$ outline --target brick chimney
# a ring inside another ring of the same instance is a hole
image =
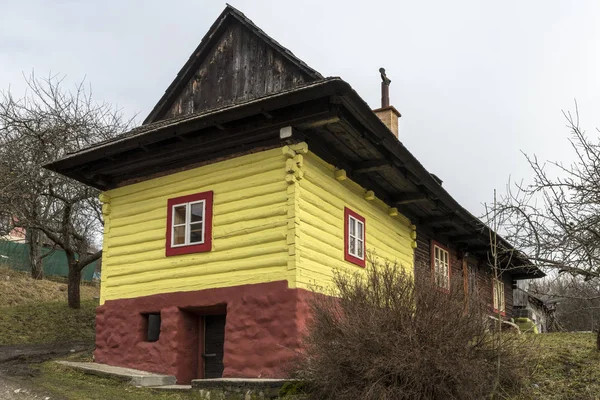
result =
[[[382,96],[381,101],[381,108],[373,110],[373,111],[386,126],[398,137],[399,133],[398,128],[398,119],[402,116],[394,107],[389,105],[389,86],[391,81],[386,75],[384,68],[380,68],[379,71],[381,75],[382,80],[381,87]]]

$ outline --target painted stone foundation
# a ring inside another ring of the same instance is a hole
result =
[[[307,299],[311,293],[301,289],[289,289],[286,281],[187,292],[180,292],[109,301],[97,308],[96,323],[96,339],[95,362],[138,369],[176,376],[178,383],[188,383],[193,379],[199,378],[199,344],[201,334],[193,333],[200,315],[226,313],[223,377],[236,378],[284,378],[286,365],[293,358],[299,345],[308,314]],[[158,342],[145,342],[145,322],[143,314],[161,312],[161,332]]]

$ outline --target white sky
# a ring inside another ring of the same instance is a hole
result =
[[[402,114],[399,136],[411,152],[431,171],[443,179],[445,188],[468,209],[479,216],[483,211],[482,202],[491,200],[494,187],[502,191],[509,177],[527,179],[531,175],[520,152],[536,153],[543,159],[569,159],[567,134],[561,109],[573,109],[573,100],[577,98],[583,125],[591,135],[600,123],[598,112],[600,108],[600,0],[528,0],[346,1],[230,0],[232,4],[283,45],[325,76],[339,76],[349,82],[374,109],[380,105],[379,67],[384,66],[391,80],[391,102]],[[107,0],[103,2],[0,0],[0,88],[22,94],[23,74],[35,70],[36,74],[63,73],[73,84],[86,76],[93,88],[95,99],[118,104],[128,116],[138,112],[140,123],[155,104],[226,4],[219,1],[128,1]]]

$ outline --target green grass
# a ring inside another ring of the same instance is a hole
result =
[[[537,399],[560,400],[591,400],[600,398],[600,353],[595,349],[596,338],[595,334],[587,333],[553,333],[536,335],[540,342],[539,350],[531,361],[534,368],[533,375],[525,388],[511,399],[533,400]]]
[[[35,385],[56,396],[69,400],[103,400],[110,399],[133,400],[182,400],[203,399],[198,392],[172,392],[166,393],[144,388],[137,388],[120,381],[84,374],[78,371],[57,364],[53,362],[47,362],[42,365],[40,375],[33,380]]]
[[[556,333],[536,335],[540,345],[531,361],[534,371],[532,377],[519,393],[499,398],[508,400],[591,400],[600,398],[600,353],[595,348],[595,335],[590,333]],[[176,393],[167,393],[141,388],[136,388],[116,380],[91,376],[51,362],[42,363],[40,374],[32,381],[35,385],[60,398],[89,400],[104,399],[143,400],[185,400],[202,399],[199,393],[192,392]],[[91,360],[89,355],[71,355],[70,360],[85,361]]]
[[[67,284],[65,280],[55,277],[48,279],[36,280],[32,279],[28,273],[13,270],[5,266],[0,265],[0,309],[6,307],[12,307],[27,304],[33,304],[44,302],[62,301],[66,303],[67,299]],[[99,290],[95,285],[85,284],[81,284],[81,300],[92,300],[99,295]]]
[[[70,309],[65,301],[27,304],[11,307],[0,307],[0,345],[31,344],[82,341],[93,343],[95,336],[95,309],[97,305],[97,300],[83,300],[79,310]]]

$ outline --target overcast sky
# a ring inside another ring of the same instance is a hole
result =
[[[380,105],[379,67],[384,66],[391,80],[391,102],[402,114],[399,137],[424,166],[444,180],[444,187],[469,210],[480,216],[483,202],[491,200],[494,187],[502,191],[509,176],[527,179],[531,175],[520,151],[537,154],[544,159],[569,159],[566,127],[560,110],[573,109],[573,99],[579,102],[582,124],[591,134],[600,123],[600,23],[600,0],[543,0],[333,1],[231,0],[231,4],[243,12],[268,34],[325,76],[341,76],[375,109]],[[139,123],[150,111],[226,4],[219,1],[54,1],[0,0],[0,88],[22,94],[23,74],[35,70],[36,74],[61,73],[73,84],[85,77],[93,87],[95,99],[118,104],[128,116],[139,112]]]

